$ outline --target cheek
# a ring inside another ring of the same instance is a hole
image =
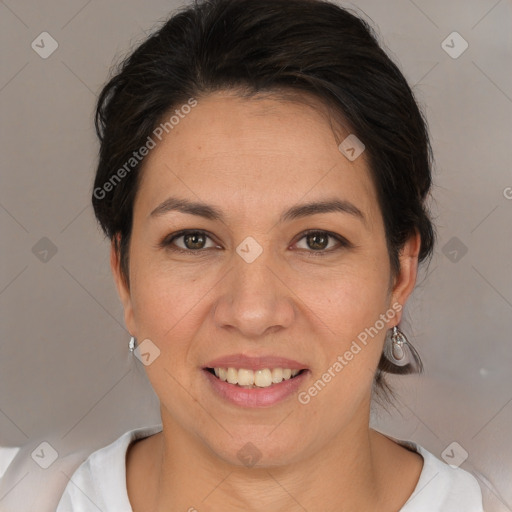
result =
[[[384,340],[387,330],[387,323],[382,320],[383,316],[391,320],[396,312],[388,307],[386,274],[374,273],[367,274],[367,279],[362,279],[361,274],[355,273],[332,280],[323,294],[312,294],[310,289],[307,299],[314,314],[310,315],[311,319],[321,330],[316,338],[317,352],[316,363],[311,380],[299,396],[299,403],[304,404],[304,413],[312,414],[316,412],[323,421],[342,429],[343,423],[356,414],[356,410],[368,399],[381,354]],[[305,285],[302,292],[305,297],[308,292]]]
[[[350,415],[368,395],[381,354],[387,327],[381,315],[391,319],[395,312],[389,309],[387,297],[388,274],[376,265],[369,264],[358,266],[354,265],[341,271],[331,272],[330,278],[325,280],[321,289],[310,286],[311,281],[303,281],[297,295],[301,295],[311,311],[310,316],[310,325],[319,326],[316,338],[317,353],[315,370],[311,380],[312,388],[303,389],[303,403],[311,401],[313,406],[307,408],[308,411],[321,410],[335,422],[342,421]],[[339,408],[332,408],[333,403],[338,404]]]
[[[190,343],[205,317],[205,307],[211,307],[211,297],[215,292],[215,286],[221,277],[215,272],[209,271],[207,265],[198,263],[170,265],[159,258],[141,260],[135,257],[131,260],[136,269],[132,283],[132,300],[134,316],[139,336],[153,340],[168,355],[170,360],[178,359],[182,362],[187,355]]]
[[[365,264],[362,257],[359,264],[346,264],[339,268],[305,273],[296,282],[293,289],[296,294],[307,307],[318,319],[316,323],[323,323],[330,338],[335,337],[335,341],[339,344],[344,341],[349,342],[357,336],[364,329],[374,325],[380,314],[385,313],[387,306],[387,292],[388,276],[386,269],[380,268],[373,264]]]

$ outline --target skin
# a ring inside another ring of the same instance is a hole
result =
[[[163,432],[132,444],[127,454],[127,490],[134,512],[174,510],[222,511],[397,511],[415,490],[424,459],[369,427],[371,389],[387,330],[400,322],[399,313],[306,405],[299,404],[296,394],[269,408],[248,409],[227,403],[213,393],[201,370],[212,359],[233,353],[278,355],[301,361],[310,371],[300,390],[307,390],[357,338],[396,302],[403,306],[415,286],[420,238],[417,234],[408,240],[400,255],[401,273],[392,281],[383,223],[364,153],[351,163],[340,151],[322,105],[309,98],[309,104],[273,98],[243,99],[232,93],[221,92],[198,98],[198,104],[146,157],[142,181],[136,197],[130,250],[129,288],[124,281],[114,246],[111,251],[112,270],[124,308],[126,326],[139,342],[148,338],[160,349],[160,356],[145,369],[160,402]],[[353,202],[364,214],[366,222],[343,212],[320,213],[278,224],[280,213],[293,205],[335,197]],[[150,212],[171,195],[212,204],[224,211],[225,223],[175,211],[151,219]],[[174,245],[204,254],[182,254],[157,246],[162,239],[181,229],[199,229],[209,232],[203,246],[178,238]],[[324,247],[325,256],[315,256],[319,249],[301,233],[309,229],[333,231],[353,244],[344,248],[333,238]],[[250,235],[264,250],[250,265],[236,253],[237,246]],[[262,454],[255,467],[244,467],[236,453],[250,441]]]

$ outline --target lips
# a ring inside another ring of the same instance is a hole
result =
[[[221,380],[213,374],[204,369],[203,373],[206,382],[213,395],[224,402],[238,407],[249,408],[269,407],[278,405],[298,393],[299,389],[303,384],[309,373],[308,371],[301,372],[295,377],[270,386],[261,388],[257,387],[242,387],[225,382]]]
[[[215,359],[208,362],[206,366],[202,368],[213,392],[219,397],[238,406],[247,407],[266,407],[274,405],[293,395],[309,373],[306,365],[295,360],[276,356],[262,356],[252,357],[241,354],[236,354]]]
[[[301,370],[308,369],[307,364],[283,357],[275,356],[259,356],[253,357],[242,354],[234,354],[215,359],[208,362],[203,369],[226,368],[246,369],[254,371],[258,370],[262,370],[266,368],[284,368],[294,370]]]

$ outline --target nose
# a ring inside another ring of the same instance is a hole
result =
[[[295,319],[296,309],[293,298],[293,293],[286,284],[283,272],[278,271],[275,264],[271,262],[272,257],[264,251],[257,259],[249,263],[239,256],[235,255],[232,269],[222,281],[218,298],[215,305],[214,319],[217,327],[233,331],[237,337],[245,339],[258,340],[266,335],[273,334],[289,327]]]

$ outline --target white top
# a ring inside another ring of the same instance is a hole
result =
[[[83,462],[73,474],[64,491],[57,508],[56,512],[133,512],[128,497],[126,483],[126,469],[125,460],[128,447],[134,441],[162,431],[161,424],[128,431],[109,445],[94,452]],[[481,489],[475,477],[461,468],[454,468],[443,462],[417,443],[390,438],[395,441],[419,453],[424,458],[424,465],[417,484],[412,494],[399,512],[483,512]]]

